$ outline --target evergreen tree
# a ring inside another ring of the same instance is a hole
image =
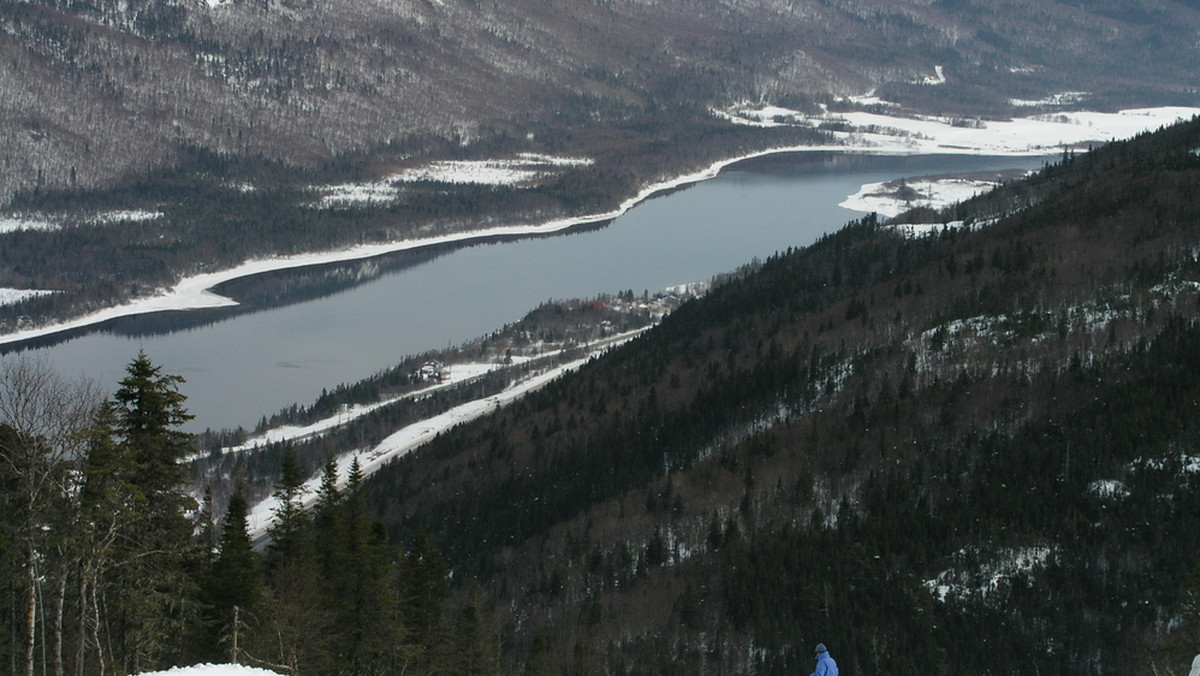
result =
[[[342,501],[342,496],[338,486],[338,468],[335,460],[331,456],[323,467],[321,481],[318,488],[316,502],[313,513],[313,541],[319,569],[327,580],[337,567],[341,543],[338,539],[340,534],[339,524]]]
[[[316,555],[314,522],[304,510],[300,500],[304,480],[292,449],[287,447],[282,462],[281,477],[272,494],[278,500],[269,534],[267,567],[268,587],[262,617],[264,627],[253,653],[265,664],[281,666],[291,673],[326,673],[332,666],[329,654],[335,631],[335,617],[329,609],[324,587],[325,575]],[[331,464],[321,493],[326,499],[325,511],[332,515],[336,501],[336,465]]]
[[[116,571],[131,554],[131,547],[138,526],[140,494],[131,482],[134,464],[133,459],[115,440],[116,408],[109,400],[99,407],[85,436],[84,476],[79,499],[79,519],[85,535],[81,543],[77,577],[79,612],[78,645],[75,658],[77,665],[93,665],[101,674],[107,670],[107,657],[117,654],[112,644],[103,640],[106,618],[103,613],[107,591]]]
[[[246,641],[245,626],[248,617],[253,615],[263,594],[260,556],[254,550],[249,536],[247,519],[248,505],[244,497],[244,483],[238,480],[230,499],[221,531],[217,554],[206,580],[205,593],[208,609],[215,626],[218,641],[228,645],[229,662],[238,663]]]
[[[327,573],[339,627],[343,628],[338,643],[344,650],[345,662],[354,674],[390,674],[402,652],[402,627],[397,616],[397,598],[393,571],[389,564],[386,536],[381,526],[371,521],[365,500],[361,469],[356,457],[351,465],[334,536],[341,544],[337,552],[335,568]]]
[[[293,447],[289,445],[285,448],[281,469],[281,477],[272,494],[276,501],[276,505],[273,511],[273,520],[269,529],[268,564],[273,565],[282,560],[292,560],[304,555],[309,522],[301,500],[304,478],[295,454]]]
[[[181,462],[186,455],[196,451],[191,445],[191,435],[176,429],[193,418],[184,408],[185,396],[177,389],[185,380],[179,375],[162,374],[160,366],[154,366],[144,352],[139,352],[138,356],[126,367],[126,376],[113,396],[119,410],[118,429],[123,445],[133,453],[137,463],[134,481],[148,498],[172,498],[171,502],[181,495],[179,489],[186,478]]]
[[[164,374],[142,352],[127,366],[126,376],[113,396],[115,432],[133,501],[132,509],[135,525],[120,550],[121,560],[108,584],[109,600],[118,639],[117,653],[126,669],[136,671],[154,668],[179,658],[198,617],[197,583],[200,555],[187,514],[198,507],[184,490],[185,474],[180,462],[192,449],[190,436],[176,428],[191,418],[184,407],[185,397],[178,390],[182,377]]]
[[[400,570],[401,602],[401,612],[407,630],[416,642],[422,645],[429,645],[435,642],[442,628],[446,602],[450,594],[449,569],[445,561],[423,529],[418,529],[402,558]]]

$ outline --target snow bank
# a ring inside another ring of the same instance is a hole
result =
[[[278,672],[257,668],[239,665],[221,664],[201,664],[187,667],[176,667],[164,671],[144,672],[140,676],[279,676]]]

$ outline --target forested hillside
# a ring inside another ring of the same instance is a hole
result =
[[[753,2],[666,0],[647,2],[412,0],[352,2],[348,0],[27,0],[0,5],[0,107],[1,205],[17,192],[51,188],[99,187],[181,161],[190,149],[309,168],[348,154],[378,155],[392,145],[447,140],[464,144],[564,127],[600,128],[632,119],[655,125],[739,100],[804,101],[880,90],[901,103],[923,102],[933,112],[977,111],[1003,115],[1009,98],[1038,99],[1064,91],[1086,92],[1114,104],[1113,95],[1141,101],[1194,91],[1197,48],[1193,38],[1200,16],[1193,3],[1166,0],[1149,3],[1015,1],[1000,10],[988,2],[760,0]],[[944,88],[922,87],[944,73]]]
[[[481,585],[498,629],[504,671],[544,673],[808,673],[814,643],[824,641],[848,673],[1044,673],[1183,672],[1197,644],[1195,608],[1184,593],[1200,547],[1195,527],[1200,343],[1200,120],[1077,156],[937,216],[910,214],[921,221],[956,222],[914,238],[869,216],[805,249],[783,252],[672,313],[657,329],[488,419],[462,426],[368,480],[371,505],[394,535],[424,529],[445,554],[461,589]]]

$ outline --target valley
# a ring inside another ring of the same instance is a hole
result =
[[[846,674],[1183,674],[1200,649],[1200,409],[1200,7],[1187,0],[305,0],[20,0],[0,4],[0,514],[0,671],[21,675],[190,674],[323,676],[405,674],[809,674],[814,645],[827,646]]]

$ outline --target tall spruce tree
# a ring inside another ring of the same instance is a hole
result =
[[[221,530],[217,553],[205,582],[205,598],[216,635],[215,643],[225,645],[229,650],[223,651],[232,663],[239,663],[247,641],[247,619],[254,617],[263,594],[261,557],[253,549],[248,530],[248,504],[244,496],[244,481],[238,480],[230,498]]]
[[[190,436],[177,428],[192,417],[184,407],[185,396],[177,390],[183,380],[180,376],[164,374],[142,351],[126,368],[126,376],[113,396],[114,433],[130,473],[128,483],[132,491],[136,526],[122,551],[123,558],[108,586],[110,609],[116,613],[112,623],[117,627],[117,652],[125,669],[136,671],[163,666],[183,654],[191,630],[197,625],[199,607],[197,582],[200,554],[189,513],[196,511],[196,502],[185,492],[183,458],[194,451]]]
[[[263,616],[265,627],[253,652],[257,660],[268,666],[275,665],[291,673],[327,673],[334,668],[329,656],[336,632],[335,616],[330,610],[325,588],[326,576],[316,554],[314,521],[304,509],[301,500],[304,478],[292,448],[288,447],[284,452],[279,483],[274,488],[273,495],[277,502],[268,534],[267,567],[268,595]],[[336,499],[336,465],[332,465],[332,473],[322,494],[332,502],[323,509],[332,516]]]
[[[277,503],[273,511],[273,520],[268,532],[268,563],[273,566],[278,562],[306,555],[303,551],[307,546],[309,520],[301,502],[304,477],[293,448],[290,444],[285,448],[281,466],[281,477],[272,494]]]

